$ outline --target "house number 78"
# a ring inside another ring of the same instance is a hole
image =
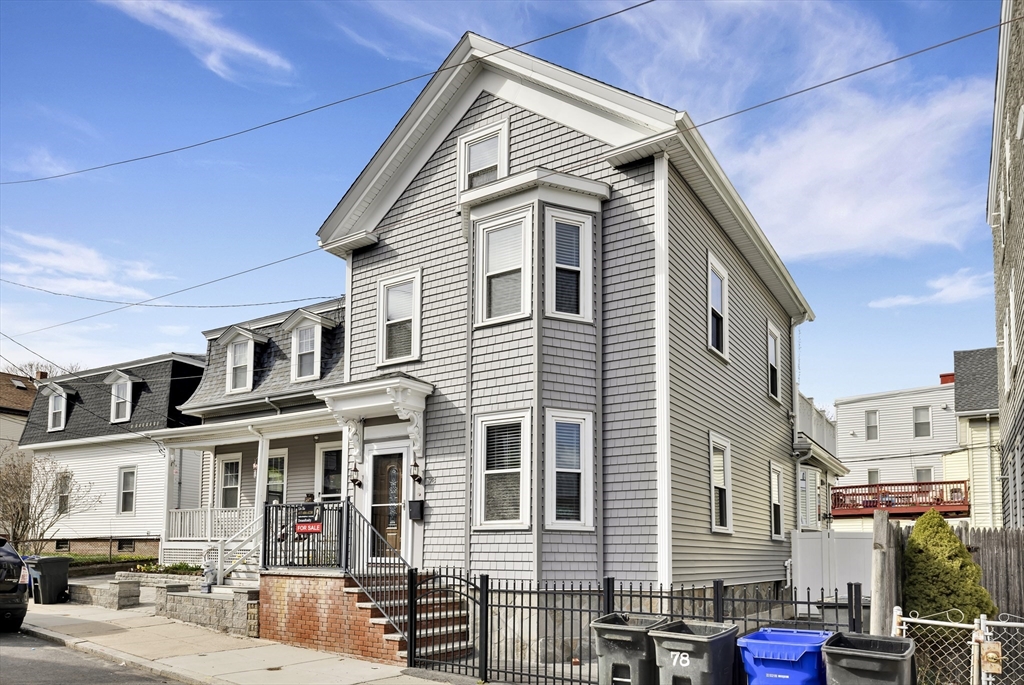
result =
[[[673,666],[686,667],[690,666],[690,655],[685,652],[671,652]]]

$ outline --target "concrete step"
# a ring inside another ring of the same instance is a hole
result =
[[[468,624],[464,624],[459,625],[445,626],[427,629],[416,629],[417,639],[424,641],[453,635],[463,637],[468,630]],[[403,641],[404,637],[398,632],[384,635],[384,641]]]
[[[447,655],[453,657],[458,657],[467,656],[471,654],[474,648],[473,643],[468,641],[454,642],[417,648],[417,654],[424,657],[438,658]],[[404,661],[407,657],[407,651],[403,649],[398,651],[398,655],[399,659]]]

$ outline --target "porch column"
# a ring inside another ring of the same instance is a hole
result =
[[[269,438],[257,432],[259,437],[257,459],[256,482],[254,508],[255,506],[254,518],[262,516],[264,503],[266,499],[267,489],[269,446]]]

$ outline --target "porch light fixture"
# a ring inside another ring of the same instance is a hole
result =
[[[420,468],[417,462],[413,461],[410,466],[410,477],[414,482],[418,483],[422,483],[422,476],[420,473]]]
[[[258,477],[258,467],[259,461],[257,458],[253,463],[253,477],[256,478]]]
[[[360,478],[357,465],[354,462],[350,471],[350,482],[356,487],[362,488],[362,482]]]

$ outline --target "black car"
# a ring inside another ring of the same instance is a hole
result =
[[[17,631],[21,626],[26,615],[30,596],[28,567],[8,540],[0,537],[0,631]]]

